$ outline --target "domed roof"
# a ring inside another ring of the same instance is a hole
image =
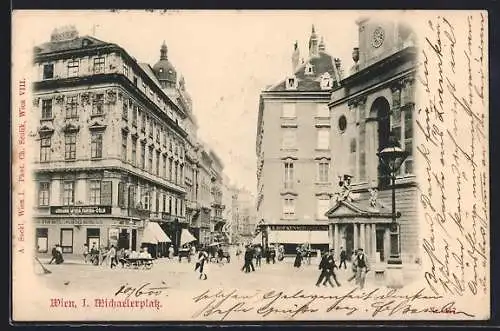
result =
[[[159,81],[163,84],[167,82],[174,86],[177,80],[177,73],[175,67],[169,62],[167,54],[168,50],[164,41],[160,50],[160,60],[153,66],[153,70]]]

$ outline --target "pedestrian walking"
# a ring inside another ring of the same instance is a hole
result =
[[[116,249],[114,245],[111,245],[111,247],[108,252],[108,255],[107,253],[110,263],[110,267],[111,269],[116,266],[118,265],[116,257],[117,254]]]
[[[330,278],[328,271],[327,265],[329,256],[327,252],[324,252],[321,258],[321,260],[318,267],[321,272],[319,277],[316,283],[316,286],[319,287],[322,281],[325,286],[327,281],[328,282],[332,288],[334,286]]]
[[[346,261],[347,259],[347,254],[344,248],[341,246],[340,260],[339,269],[341,269],[342,265],[344,265],[344,269],[347,269]]]
[[[260,246],[257,246],[255,249],[255,254],[256,266],[259,267],[261,266],[262,252],[262,250]]]
[[[168,249],[168,256],[171,261],[174,257],[174,249],[173,245],[170,245]]]
[[[253,260],[254,254],[253,249],[249,246],[248,246],[245,252],[244,257],[244,264],[242,269],[240,269],[246,273],[248,273],[251,271],[255,271],[255,268],[253,264]]]
[[[362,290],[364,287],[366,278],[366,274],[369,270],[368,259],[363,251],[360,247],[357,251],[355,256],[353,260],[353,264],[352,268],[353,272],[353,276],[348,279],[348,281],[353,281],[351,280],[356,279],[356,285],[359,285]]]
[[[88,263],[89,249],[88,245],[89,244],[85,243],[83,249],[82,256],[83,254],[83,259],[85,264]]]
[[[206,261],[208,260],[208,256],[209,256],[207,252],[203,250],[200,250],[197,261],[195,267],[195,271],[199,270],[199,279],[207,280],[206,267]]]
[[[301,267],[302,261],[303,256],[301,251],[300,246],[297,246],[296,251],[296,255],[294,263],[294,267],[299,268]]]

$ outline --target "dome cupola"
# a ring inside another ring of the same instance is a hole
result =
[[[177,73],[173,65],[169,62],[168,57],[168,49],[165,40],[160,49],[160,60],[153,66],[153,70],[156,76],[160,82],[162,88],[175,88],[177,81]]]

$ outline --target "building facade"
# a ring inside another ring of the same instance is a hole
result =
[[[184,82],[177,84],[177,73],[167,57],[166,44],[161,47],[159,62],[153,66],[138,62],[118,45],[102,41],[90,36],[80,37],[74,28],[55,29],[50,41],[34,48],[34,67],[35,73],[33,111],[35,125],[32,129],[35,158],[32,162],[37,202],[33,218],[36,225],[36,245],[39,253],[47,253],[54,244],[61,244],[64,253],[80,253],[85,243],[99,247],[113,245],[137,250],[142,243],[144,230],[150,222],[157,222],[178,249],[182,228],[188,228],[197,210],[199,193],[198,172],[198,146],[196,138],[196,121],[192,113],[190,98],[185,90]]]
[[[388,145],[391,135],[396,138],[402,149],[408,152],[409,156],[400,168],[396,181],[396,209],[402,214],[398,221],[400,240],[399,244],[403,262],[415,262],[418,258],[417,188],[413,160],[415,149],[413,142],[413,113],[415,109],[415,101],[416,41],[410,28],[402,23],[387,21],[379,21],[364,18],[358,21],[359,31],[359,46],[352,51],[354,64],[349,75],[340,81],[340,85],[333,91],[329,105],[331,114],[332,135],[332,149],[335,154],[344,156],[336,158],[336,168],[339,173],[351,176],[350,191],[354,193],[355,199],[340,199],[327,214],[330,220],[330,236],[334,248],[342,246],[347,249],[348,253],[357,248],[363,248],[374,261],[387,261],[389,254],[392,210],[390,181],[388,171],[380,162],[376,153]]]
[[[256,150],[258,162],[257,167],[257,217],[268,225],[264,240],[268,243],[283,244],[286,252],[293,253],[297,245],[308,243],[315,248],[328,248],[328,221],[325,214],[331,206],[331,199],[336,188],[333,183],[336,179],[335,163],[338,155],[333,146],[332,122],[329,106],[331,90],[339,85],[343,75],[340,60],[328,54],[323,39],[318,36],[313,25],[309,41],[308,58],[300,63],[299,44],[295,44],[292,56],[292,72],[284,80],[262,92],[260,98]]]

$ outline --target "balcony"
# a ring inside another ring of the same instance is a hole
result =
[[[146,219],[150,216],[149,212],[150,214],[149,210],[138,208],[128,208],[128,216],[131,217],[142,219]]]
[[[196,201],[187,200],[185,203],[186,203],[186,209],[196,210],[200,208],[200,204]]]

